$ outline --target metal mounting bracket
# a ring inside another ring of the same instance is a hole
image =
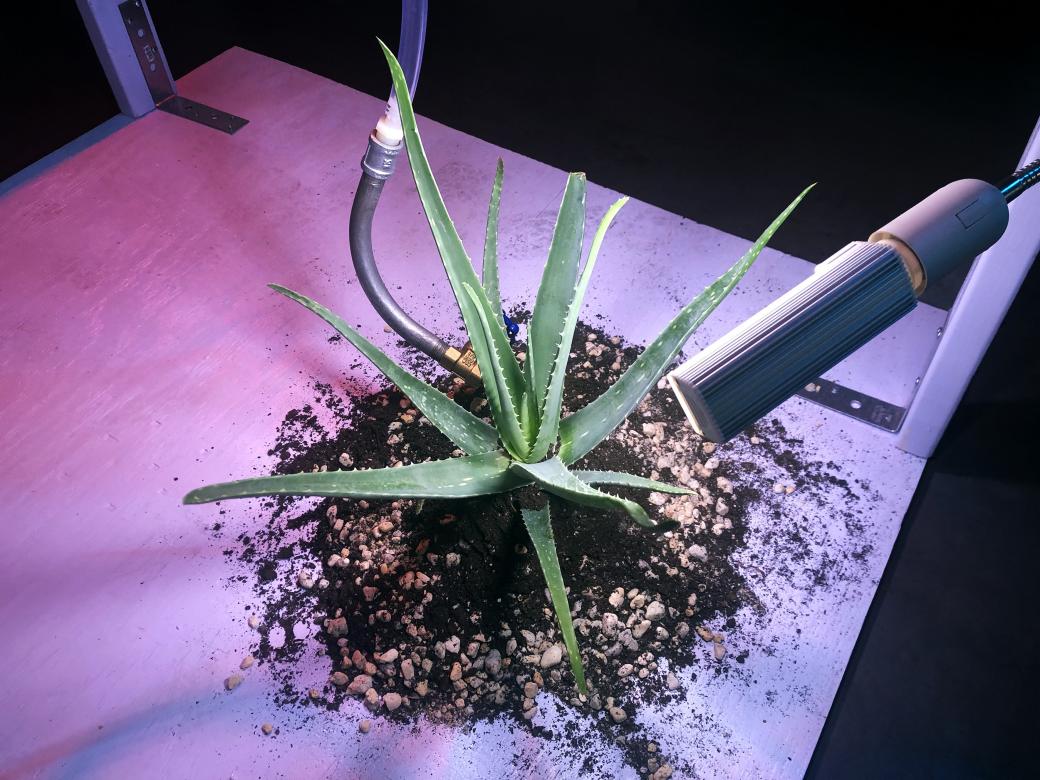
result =
[[[197,122],[232,135],[247,124],[248,120],[179,96],[165,63],[154,31],[142,0],[125,0],[118,7],[152,99],[159,110]]]
[[[906,415],[906,409],[819,377],[797,392],[798,396],[890,432],[895,432],[899,430]]]

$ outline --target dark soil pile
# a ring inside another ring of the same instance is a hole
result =
[[[678,520],[678,528],[658,535],[636,526],[625,517],[551,499],[552,521],[591,692],[587,699],[577,693],[537,559],[520,518],[520,506],[540,505],[546,498],[532,489],[471,500],[374,502],[329,499],[304,512],[292,498],[264,501],[268,522],[227,553],[249,565],[261,601],[259,662],[270,664],[283,681],[282,704],[338,708],[347,697],[360,697],[382,717],[457,723],[504,716],[541,734],[538,702],[548,691],[623,747],[631,763],[646,776],[667,778],[673,769],[633,718],[643,702],[663,703],[682,695],[677,678],[664,670],[694,663],[696,643],[710,643],[712,663],[697,674],[739,674],[747,653],[727,647],[723,627],[755,599],[732,559],[745,542],[745,507],[760,496],[747,477],[758,468],[748,460],[718,457],[714,446],[694,435],[671,391],[662,384],[578,467],[631,472],[691,488],[691,496],[622,491],[657,517]],[[271,453],[278,461],[277,473],[391,466],[461,455],[393,386],[345,404],[328,386],[319,386],[316,403],[286,415]],[[573,343],[565,405],[578,409],[612,385],[639,351],[581,323]],[[830,479],[823,464],[806,462],[774,426],[750,432],[750,441],[804,481]],[[302,654],[301,623],[326,645],[330,681],[321,689],[299,690],[292,680],[292,667]],[[438,386],[477,414],[489,415],[482,393],[443,376]],[[561,738],[574,740],[575,755],[587,755],[577,729]],[[330,437],[322,420],[331,416],[336,433]],[[776,543],[799,544],[798,537],[785,537]],[[803,486],[775,485],[777,493]]]

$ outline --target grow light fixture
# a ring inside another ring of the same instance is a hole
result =
[[[821,375],[913,309],[928,283],[993,246],[1009,224],[1008,204],[1040,179],[1040,158],[1017,171],[997,186],[969,178],[948,184],[872,234],[866,242],[854,241],[817,266],[813,275],[669,374],[668,380],[693,427],[709,441],[725,442],[794,395],[839,401],[827,404],[888,430],[899,430],[904,410],[820,379]]]

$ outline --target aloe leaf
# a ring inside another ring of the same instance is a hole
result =
[[[557,456],[553,458],[532,464],[514,461],[510,466],[510,472],[533,481],[545,491],[579,504],[615,511],[624,511],[639,525],[649,528],[660,528],[661,524],[653,522],[642,507],[635,502],[599,491],[577,478]]]
[[[559,432],[563,390],[570,347],[583,300],[593,272],[603,240],[613,220],[628,199],[622,197],[612,205],[601,220],[593,239],[585,266],[571,299],[571,303],[563,322],[559,338],[560,344],[541,411],[539,432],[527,460],[536,461],[543,459],[556,440]]]
[[[580,172],[569,175],[557,218],[547,260],[545,264],[528,332],[527,360],[531,363],[532,392],[540,411],[553,364],[560,350],[569,350],[570,342],[561,345],[561,327],[574,295],[584,231],[586,187],[586,176]]]
[[[574,476],[584,482],[592,485],[603,484],[643,489],[672,494],[693,494],[693,490],[628,473],[611,471],[570,470]]]
[[[324,472],[315,472],[246,479],[206,486],[189,492],[183,499],[185,504],[197,504],[226,499],[275,495],[332,496],[362,498],[461,498],[509,491],[526,483],[522,476],[508,471],[510,460],[501,451],[428,462],[393,468]]]
[[[487,220],[482,271],[482,285],[488,300],[493,309],[498,313],[502,309],[499,285],[497,254],[499,211],[504,170],[503,161],[499,158],[496,168],[496,172],[491,195]]]
[[[598,398],[577,412],[563,419],[560,424],[560,458],[567,463],[573,463],[590,451],[627,417],[657,381],[695,330],[720,303],[748,270],[772,236],[812,188],[807,188],[776,218],[742,258],[680,311],[668,326],[634,362],[620,379]]]
[[[520,426],[525,440],[529,445],[536,434],[536,422],[533,415],[533,408],[529,398],[529,394],[526,390],[522,396],[520,411]]]
[[[510,385],[519,388],[523,380],[520,369],[512,352],[501,319],[501,310],[495,311],[487,297],[447,210],[435,180],[419,135],[414,112],[401,66],[391,51],[379,40],[389,66],[398,102],[402,128],[415,183],[444,267],[470,336],[481,372],[491,361],[491,350],[494,345],[506,344],[508,355],[503,354],[503,369],[508,376]],[[473,336],[481,327],[478,313],[483,310],[490,321],[492,338],[486,341]],[[479,293],[474,300],[465,293],[463,284],[468,284]],[[511,400],[515,408],[519,401],[519,390]]]
[[[319,316],[352,344],[380,370],[389,380],[399,387],[429,420],[436,427],[461,449],[469,455],[493,451],[498,448],[498,432],[491,426],[400,366],[338,316],[325,307],[309,298],[277,284],[270,284],[271,289],[302,305]]]
[[[573,673],[579,690],[583,695],[588,695],[588,691],[576,636],[574,631],[566,589],[559,562],[550,519],[548,502],[541,510],[522,509],[522,514],[524,522],[536,551],[564,639]]]
[[[530,448],[521,426],[517,407],[523,404],[521,385],[512,385],[503,366],[505,362],[499,346],[491,343],[494,325],[488,321],[487,313],[478,303],[478,293],[467,283],[463,283],[464,292],[474,303],[480,329],[479,334],[486,351],[490,357],[482,361],[478,351],[478,363],[489,403],[498,432],[506,448],[514,457],[523,458]],[[521,396],[521,404],[516,404],[512,399],[517,396]],[[474,338],[473,342],[475,350],[478,342]],[[512,352],[506,346],[506,350],[512,357]]]

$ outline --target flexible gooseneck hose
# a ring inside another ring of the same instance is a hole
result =
[[[350,215],[349,232],[349,243],[355,271],[365,293],[382,319],[409,344],[439,361],[449,348],[445,342],[410,317],[391,295],[377,269],[372,244],[372,226],[374,214],[387,177],[373,175],[367,166],[358,184]],[[367,162],[371,155],[366,155]]]
[[[404,145],[396,96],[392,91],[385,111],[370,137],[365,156],[362,161],[362,172],[351,210],[349,225],[349,242],[354,268],[365,293],[383,320],[409,344],[470,380],[475,380],[479,375],[464,358],[462,354],[410,317],[392,296],[382,279],[376,264],[372,242],[373,219],[385,182],[393,173],[397,156]],[[411,94],[415,93],[423,52],[427,13],[427,0],[403,0],[400,44],[398,54]]]

